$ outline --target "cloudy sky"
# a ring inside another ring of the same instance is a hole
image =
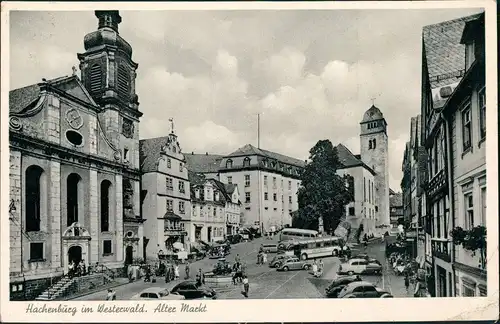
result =
[[[329,139],[335,144],[342,142],[355,153],[359,153],[359,124],[364,113],[372,104],[371,97],[384,114],[388,124],[391,187],[399,191],[402,155],[409,135],[410,118],[418,114],[420,107],[421,31],[423,26],[479,12],[473,9],[448,9],[444,10],[349,10],[307,11],[303,10],[273,11],[153,11],[121,12],[120,34],[134,47],[133,58],[139,65],[136,85],[143,117],[140,126],[141,138],[163,136],[169,132],[168,119],[172,117],[184,152],[228,153],[248,143],[257,145],[257,114],[261,113],[261,147],[305,160],[310,149],[319,139]],[[11,55],[10,88],[14,89],[46,79],[71,74],[72,65],[78,67],[76,53],[83,52],[83,36],[97,28],[97,20],[92,12],[60,12],[13,12],[11,16]]]

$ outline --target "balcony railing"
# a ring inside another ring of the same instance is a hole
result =
[[[429,196],[433,197],[434,196],[442,190],[446,188],[447,184],[446,174],[445,173],[444,169],[442,169],[435,175],[430,180],[427,185]]]
[[[451,262],[451,252],[452,250],[451,243],[452,242],[447,239],[435,238],[433,238],[431,242],[432,255],[447,262]]]

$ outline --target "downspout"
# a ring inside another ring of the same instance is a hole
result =
[[[448,186],[449,213],[451,224],[452,230],[455,226],[455,218],[454,209],[455,205],[454,196],[454,187],[453,178],[454,180],[452,161],[453,161],[452,148],[452,131],[449,119],[445,117],[444,113],[441,113],[441,117],[443,118],[445,126],[446,142],[445,140],[446,150],[446,156],[445,154],[447,171],[448,181]],[[455,247],[451,239],[450,253],[452,270],[452,279],[451,281],[453,286],[452,289],[453,295],[456,295],[455,287],[456,283],[454,282],[455,272],[454,262],[455,258]],[[448,238],[451,233],[447,233]]]

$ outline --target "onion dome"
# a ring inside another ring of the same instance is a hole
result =
[[[367,122],[383,119],[385,118],[380,110],[380,109],[373,105],[365,112],[365,113],[363,117],[362,123]]]
[[[132,55],[132,46],[120,36],[118,30],[118,24],[122,21],[118,11],[114,11],[95,11],[95,14],[99,21],[98,30],[88,34],[84,37],[84,47],[86,51],[105,45],[114,46],[126,53],[130,58]]]

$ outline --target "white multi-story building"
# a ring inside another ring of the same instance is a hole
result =
[[[450,194],[453,198],[452,209],[454,227],[460,227],[467,231],[476,230],[480,227],[486,227],[486,189],[486,107],[484,27],[484,15],[466,22],[460,43],[465,46],[465,75],[452,93],[443,109],[443,114],[451,145],[448,158],[451,168],[450,175],[451,179]],[[459,245],[455,245],[455,250],[453,264],[455,272],[455,296],[487,296],[486,273],[486,261],[479,251],[472,252]]]
[[[192,218],[192,227],[190,231],[193,235],[193,241],[216,242],[214,241],[223,240],[226,234],[226,194],[219,184],[217,180],[213,179],[208,179],[201,175],[190,172],[189,176],[190,180],[192,211],[191,220]]]
[[[144,227],[144,234],[147,241],[145,245],[146,254],[149,258],[173,253],[174,243],[182,243],[184,249],[188,249],[193,238],[190,234],[191,218],[190,185],[185,160],[176,136],[172,131],[169,136],[142,140],[140,142],[140,149],[142,180],[142,214],[146,221]]]
[[[358,229],[362,223],[364,234],[375,234],[376,218],[376,210],[375,172],[363,162],[346,147],[342,143],[336,146],[339,161],[342,165],[337,171],[338,176],[350,175],[354,181],[350,185],[354,185],[354,201],[350,202],[346,207],[346,219],[350,224],[353,229]]]
[[[265,150],[260,149],[248,144],[229,155],[223,157],[220,163],[219,172],[220,181],[229,184],[236,184],[241,191],[243,210],[241,222],[244,227],[254,226],[265,232],[291,224],[291,213],[298,209],[297,191],[300,184],[299,176],[305,166],[305,162],[300,160]]]

